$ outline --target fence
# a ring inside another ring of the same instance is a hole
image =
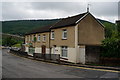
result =
[[[37,53],[33,53],[34,60],[35,59],[42,59],[47,60],[58,61],[56,62],[60,63],[60,55],[58,54],[47,54]]]
[[[10,49],[10,53],[14,53],[13,54],[25,57],[29,57],[28,56],[27,52],[20,51],[18,50]]]

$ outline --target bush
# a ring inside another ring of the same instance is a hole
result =
[[[115,57],[120,58],[120,39],[114,38],[106,38],[103,42],[102,46],[103,44],[103,51],[101,52],[104,52],[100,55],[103,57]]]

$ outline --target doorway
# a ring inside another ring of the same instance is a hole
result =
[[[45,54],[46,52],[46,46],[44,45],[42,45],[42,54]]]

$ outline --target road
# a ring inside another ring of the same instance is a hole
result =
[[[28,59],[16,56],[10,53],[7,53],[7,50],[3,50],[2,53],[2,77],[5,78],[118,78],[119,76],[119,74],[115,72],[100,71],[96,70],[80,69],[82,68],[71,67],[63,65],[60,65],[49,63],[38,61]]]

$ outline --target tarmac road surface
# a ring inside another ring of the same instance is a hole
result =
[[[14,55],[10,53],[7,53],[7,49],[3,49],[2,54],[2,78],[119,78],[120,76],[120,74],[119,74],[115,72],[100,71],[96,70],[81,69],[79,68],[66,66],[47,63],[46,62],[38,61],[27,59],[20,57]]]

